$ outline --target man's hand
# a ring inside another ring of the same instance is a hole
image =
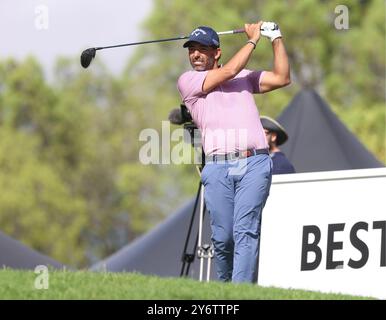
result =
[[[245,30],[245,32],[249,40],[253,41],[256,44],[259,40],[261,32],[260,30],[263,23],[262,21],[257,22],[259,23],[251,24],[245,24],[244,28]]]
[[[271,41],[272,42],[277,38],[282,37],[280,30],[277,24],[273,22],[263,22],[261,26],[262,32],[261,30],[261,35],[262,35],[269,38]]]

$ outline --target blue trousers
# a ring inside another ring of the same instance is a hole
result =
[[[218,278],[222,281],[245,282],[257,282],[257,270],[261,219],[262,211],[268,197],[271,184],[272,172],[272,162],[269,155],[261,154],[239,160],[206,163],[202,172],[201,179],[205,189],[205,202],[210,215],[210,219],[212,234],[212,240],[214,247]]]

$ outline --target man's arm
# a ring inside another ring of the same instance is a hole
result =
[[[272,71],[268,71],[264,72],[263,76],[260,83],[260,93],[268,92],[278,88],[280,88],[290,84],[290,69],[288,59],[282,38],[276,38],[272,43],[274,58],[274,66]]]
[[[213,69],[209,71],[203,84],[203,92],[207,93],[223,83],[224,82],[233,78],[242,70],[245,68],[254,49],[253,44],[247,43],[223,66],[220,68]],[[248,39],[256,43],[260,40],[260,29],[262,21],[255,24],[245,24],[245,31],[247,35]]]

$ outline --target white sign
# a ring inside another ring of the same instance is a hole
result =
[[[311,290],[325,292],[342,293],[386,299],[386,168],[374,169],[335,171],[274,176],[269,198],[263,212],[260,251],[259,274],[259,285]]]

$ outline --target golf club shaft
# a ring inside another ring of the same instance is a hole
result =
[[[122,47],[127,46],[131,46],[144,44],[164,42],[171,41],[186,39],[190,38],[190,34],[189,36],[182,36],[171,38],[162,39],[137,42],[115,45],[100,47],[89,48],[85,50],[82,52],[80,60],[82,67],[87,68],[95,57],[96,51],[105,49]],[[243,33],[246,31],[243,29],[235,29],[237,30],[232,30],[219,32],[216,34],[220,35],[233,34]],[[279,28],[276,26],[275,24],[275,28]]]
[[[180,37],[170,38],[165,39],[153,40],[137,42],[129,43],[124,44],[116,45],[101,47],[96,47],[95,50],[100,50],[104,49],[121,47],[125,46],[129,46],[145,44],[151,43],[164,42],[178,40],[186,39],[189,37],[183,36]]]
[[[233,34],[240,33],[244,33],[245,31],[245,29],[243,28],[241,29],[239,29],[227,31],[218,32],[217,34],[220,35]]]
[[[182,36],[178,37],[170,38],[156,40],[152,40],[137,42],[108,46],[100,47],[96,47],[95,50],[99,50],[127,46],[139,45],[143,44],[154,43],[171,41],[187,39],[190,37],[188,36]],[[239,29],[235,30],[232,30],[219,32],[216,34],[220,35],[233,34],[239,33],[243,33],[246,31],[243,29]]]

